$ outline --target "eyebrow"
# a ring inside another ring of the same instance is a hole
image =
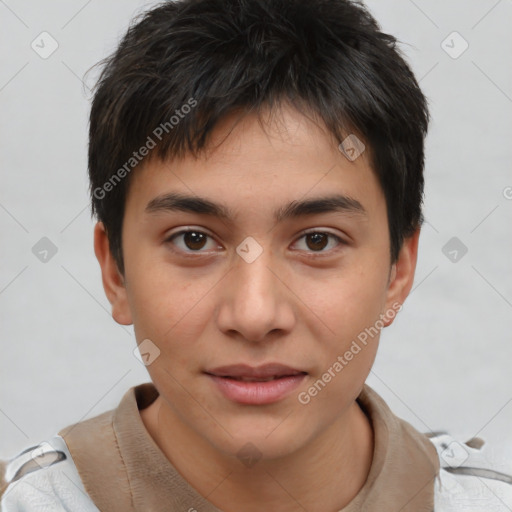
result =
[[[337,194],[327,196],[291,202],[274,211],[274,221],[278,223],[288,219],[325,213],[339,213],[354,214],[367,217],[367,212],[359,201],[346,195]],[[179,211],[189,213],[200,214],[215,217],[228,221],[232,221],[234,217],[233,213],[226,206],[198,196],[191,196],[178,193],[168,193],[154,198],[146,205],[145,212],[151,214]]]

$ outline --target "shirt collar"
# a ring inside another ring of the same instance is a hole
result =
[[[193,488],[180,474],[169,461],[148,432],[140,416],[140,410],[150,405],[158,397],[158,392],[152,383],[144,383],[128,390],[115,410],[67,428],[61,432],[67,442],[85,488],[100,510],[151,512],[198,510],[202,512],[222,512]],[[374,434],[374,451],[370,472],[364,485],[352,501],[339,512],[432,512],[434,500],[434,481],[439,472],[439,459],[435,447],[427,437],[416,430],[408,423],[394,415],[384,401],[375,391],[365,384],[357,400],[360,406],[370,420]],[[340,487],[344,483],[340,476]]]

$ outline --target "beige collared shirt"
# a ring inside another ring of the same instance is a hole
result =
[[[221,512],[190,485],[171,464],[149,434],[142,421],[139,411],[152,403],[159,394],[150,382],[132,388],[126,393],[117,408],[83,422],[72,425],[58,432],[66,442],[86,491],[101,511],[116,512],[142,511],[146,512],[175,511]],[[411,425],[395,416],[377,393],[366,385],[357,400],[370,419],[374,432],[374,451],[372,465],[366,482],[358,494],[341,512],[399,512],[432,512],[434,499],[434,482],[439,470],[439,458],[435,448],[428,438],[414,429]]]

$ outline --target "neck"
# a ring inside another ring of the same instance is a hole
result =
[[[276,459],[262,459],[250,467],[244,467],[237,458],[224,455],[199,437],[162,405],[162,400],[159,396],[149,407],[141,411],[141,417],[148,431],[167,458],[191,486],[218,508],[226,512],[244,511],[255,512],[267,508],[277,512],[316,512],[337,511],[346,506],[357,494],[365,483],[371,466],[373,450],[373,433],[369,419],[355,401],[348,411],[310,443],[287,455]]]

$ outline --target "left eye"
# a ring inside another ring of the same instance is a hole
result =
[[[169,237],[167,241],[175,244],[180,249],[186,252],[206,252],[200,250],[203,249],[209,250],[220,247],[212,241],[214,240],[207,234],[198,230],[191,229],[178,232]],[[181,240],[182,243],[175,242],[176,239]],[[210,247],[208,247],[208,242],[210,242]]]
[[[343,240],[339,237],[331,233],[314,231],[314,232],[305,233],[299,240],[305,240],[306,249],[300,249],[303,250],[309,250],[313,252],[328,252],[324,249],[329,246],[329,250],[343,243]],[[333,239],[336,243],[332,244]],[[331,241],[330,243],[329,238]]]

